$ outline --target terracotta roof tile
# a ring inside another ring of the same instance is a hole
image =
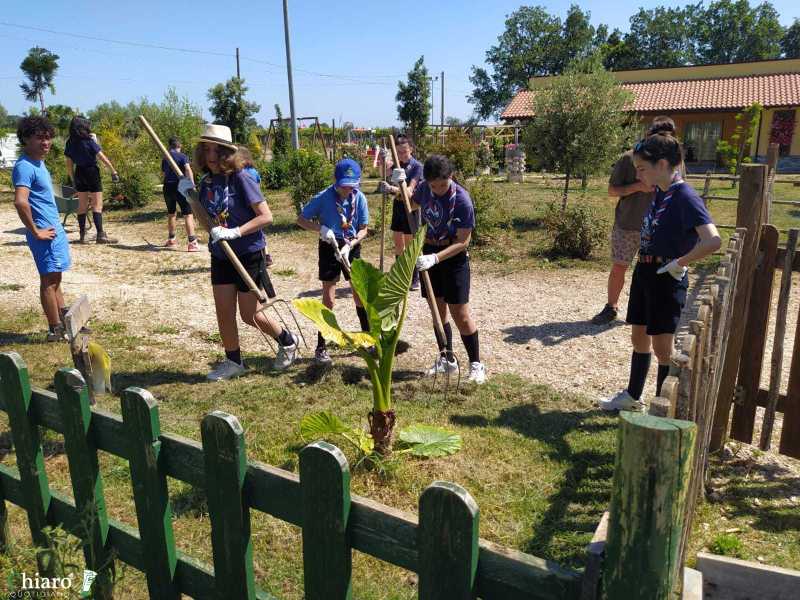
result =
[[[784,73],[713,79],[704,79],[623,83],[622,87],[631,91],[634,95],[633,111],[642,112],[660,112],[702,110],[732,110],[745,108],[755,102],[761,103],[765,108],[787,106],[800,106],[800,73]],[[533,92],[526,90],[518,93],[502,113],[501,118],[508,119],[532,117]]]

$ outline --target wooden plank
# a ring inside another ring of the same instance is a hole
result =
[[[743,165],[740,189],[740,200],[737,206],[737,231],[742,227],[747,231],[740,249],[736,278],[735,293],[730,330],[721,371],[719,391],[717,396],[711,442],[711,450],[715,451],[721,448],[726,438],[730,413],[744,339],[744,329],[740,324],[745,323],[752,284],[753,274],[755,268],[763,218],[763,207],[766,195],[766,165]]]
[[[662,385],[662,397],[667,399],[669,406],[669,410],[668,417],[674,417],[678,401],[679,385],[679,380],[677,376],[669,375],[664,381]]]
[[[703,577],[701,572],[684,566],[683,581],[681,600],[703,600]]]
[[[776,320],[768,394],[768,400],[766,410],[763,419],[761,435],[759,447],[766,452],[771,446],[771,441],[782,375],[786,321],[791,286],[792,274],[791,268],[798,240],[798,229],[791,229],[788,238],[786,259],[782,276],[777,309],[776,310]]]
[[[61,368],[56,374],[55,383],[64,429],[65,447],[76,508],[86,528],[78,534],[84,543],[83,550],[87,568],[98,572],[92,587],[93,597],[100,599],[111,599],[113,595],[112,571],[114,558],[108,540],[108,519],[96,447],[89,433],[91,414],[87,385],[80,373],[75,369]]]
[[[159,466],[159,457],[161,452],[159,412],[157,402],[149,392],[140,388],[130,387],[123,392],[121,403],[122,414],[130,453],[129,464],[139,533],[143,549],[144,567],[150,598],[169,600],[181,598],[175,575],[177,557],[172,522],[172,516],[166,479]]]
[[[698,552],[696,567],[703,575],[705,598],[709,600],[796,600],[800,595],[800,572],[727,557]]]
[[[236,418],[221,411],[214,411],[204,417],[201,424],[201,431],[205,468],[206,489],[211,527],[211,538],[215,578],[214,584],[215,594],[218,600],[224,600],[228,598],[255,599],[255,585],[252,558],[249,509],[243,496],[243,487],[246,470],[246,458],[243,428]]]
[[[752,440],[756,413],[756,398],[759,387],[765,351],[771,306],[774,272],[774,257],[777,252],[778,232],[773,225],[763,225],[759,249],[758,263],[754,274],[748,314],[745,324],[744,338],[748,342],[743,345],[737,384],[737,388],[741,393],[733,407],[733,416],[731,425],[730,438],[750,444]]]
[[[800,327],[796,327],[787,392],[783,408],[783,419],[779,449],[779,453],[800,459]]]
[[[419,500],[419,578],[418,587],[420,600],[470,600],[474,599],[475,577],[478,563],[479,511],[477,504],[465,489],[453,483],[437,481],[426,487]]]
[[[30,416],[31,390],[27,368],[20,355],[15,352],[2,352],[0,356],[0,391],[5,409],[9,416],[12,440],[15,448],[17,465],[20,475],[22,493],[24,500],[20,505],[26,510],[28,522],[34,544],[43,547],[48,545],[47,537],[42,531],[48,524],[47,516],[51,499],[48,479],[45,468],[39,433],[35,419]]]
[[[618,448],[615,464],[603,580],[604,596],[608,600],[666,600],[672,597],[681,565],[678,561],[685,502],[688,493],[696,429],[695,424],[675,419],[665,419],[637,413],[621,412]]]
[[[782,268],[785,263],[786,249],[785,247],[779,247],[777,253],[775,261],[775,268]],[[796,253],[794,259],[792,263],[792,272],[800,272],[800,253]]]
[[[591,541],[587,546],[586,553],[585,567],[582,580],[581,600],[599,600],[600,596],[603,561],[605,553],[605,548],[607,540],[609,511],[605,511],[602,516]]]
[[[352,597],[351,575],[352,571],[352,553],[347,536],[347,530],[350,511],[350,473],[346,457],[337,447],[325,442],[317,442],[307,446],[301,451],[299,463],[302,512],[303,516],[302,536],[303,544],[304,596],[309,600],[348,599]]]
[[[769,391],[763,388],[758,390],[757,401],[758,406],[762,407],[766,407],[768,401]],[[787,399],[785,394],[779,394],[776,407],[776,412],[784,412]]]
[[[81,295],[69,308],[64,317],[65,328],[68,339],[71,342],[77,338],[80,332],[81,328],[87,324],[91,316],[91,309],[87,295]]]

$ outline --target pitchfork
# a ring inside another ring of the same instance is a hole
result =
[[[248,287],[250,292],[256,296],[261,304],[261,308],[257,312],[263,312],[271,308],[286,330],[292,330],[283,315],[276,305],[283,305],[291,316],[303,345],[308,349],[305,337],[290,303],[284,299],[278,298],[268,274],[264,272],[264,281],[265,291],[260,289],[243,266],[227,241],[221,239],[217,243]],[[179,178],[184,176],[177,164],[143,115],[139,115],[139,121],[154,142],[173,171]],[[188,199],[195,217],[210,235],[211,229],[211,224],[207,213],[200,203],[197,190],[192,190]],[[278,351],[271,337],[264,332],[260,327],[256,328],[273,351]]]
[[[437,305],[428,271],[420,271],[419,275],[426,292],[426,298],[431,312],[437,344],[441,348],[440,357],[446,361],[447,350],[446,345],[446,339],[440,314]],[[405,181],[400,181],[400,190],[409,226],[413,235],[417,232],[419,225],[412,212],[408,188]],[[393,162],[395,168],[401,168],[393,135],[389,135]],[[456,394],[460,388],[461,376],[461,365],[454,352],[453,356],[457,366],[458,376],[456,386]],[[445,398],[448,394],[450,382],[450,372],[445,372]],[[436,386],[437,375],[435,371],[433,385]]]

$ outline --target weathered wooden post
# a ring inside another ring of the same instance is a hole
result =
[[[606,555],[603,571],[603,599],[608,600],[670,600],[681,573],[680,546],[684,520],[684,511],[691,477],[696,425],[691,422],[628,412],[621,412],[617,454],[610,509]]]
[[[742,351],[744,341],[745,323],[752,286],[753,276],[755,270],[766,201],[767,173],[767,165],[744,165],[742,169],[741,182],[737,207],[737,228],[747,228],[747,233],[739,250],[739,262],[733,307],[730,324],[731,328],[724,352],[724,362],[721,367],[720,383],[710,441],[710,451],[717,451],[724,445]]]

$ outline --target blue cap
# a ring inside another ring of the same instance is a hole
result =
[[[336,186],[357,186],[360,184],[361,168],[359,164],[354,160],[349,158],[345,158],[336,163],[335,170],[335,176]]]

